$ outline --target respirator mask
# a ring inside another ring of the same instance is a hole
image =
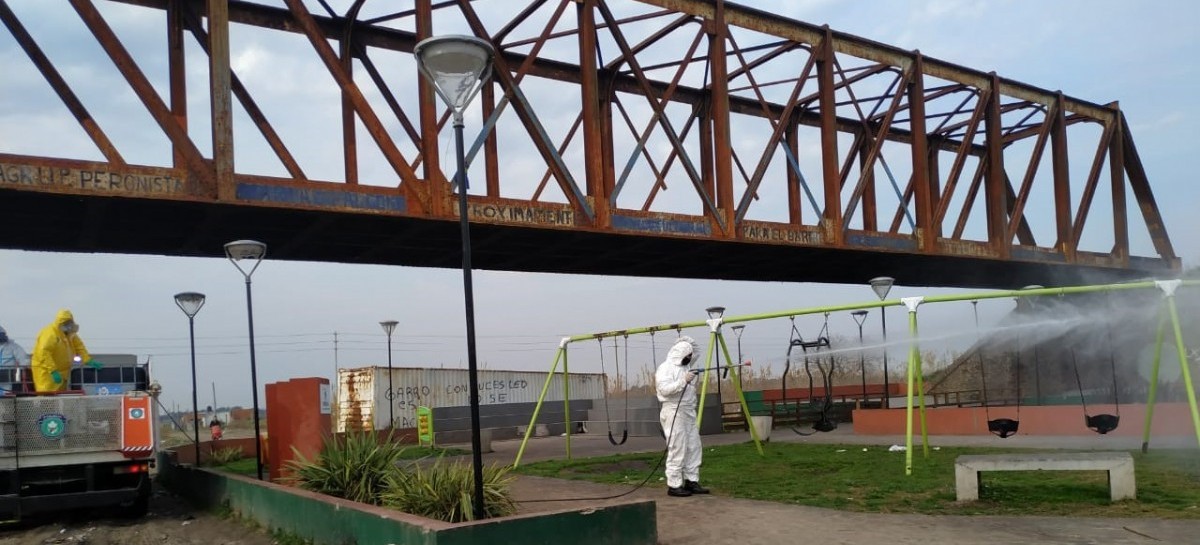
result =
[[[77,324],[73,322],[67,322],[62,325],[60,329],[63,333],[68,335],[73,334],[77,332],[79,328]]]

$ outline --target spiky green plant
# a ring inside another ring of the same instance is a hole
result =
[[[209,465],[214,466],[223,466],[231,462],[242,459],[246,456],[240,447],[224,447],[213,451],[210,456],[209,461]]]
[[[389,475],[386,488],[382,495],[383,505],[411,514],[451,522],[473,521],[472,496],[474,478],[473,469],[469,464],[448,462],[440,458],[431,464],[413,464],[403,470]],[[509,515],[516,511],[516,505],[509,492],[509,486],[513,479],[508,466],[492,465],[484,468],[483,489],[487,518]]]
[[[362,503],[379,505],[388,475],[398,472],[396,463],[403,455],[405,447],[391,442],[380,442],[376,433],[372,432],[352,433],[326,440],[315,460],[308,460],[296,451],[296,459],[287,462],[292,474],[288,480],[301,488]]]

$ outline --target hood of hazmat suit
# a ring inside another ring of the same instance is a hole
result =
[[[699,358],[698,348],[690,337],[683,336],[677,339],[668,352],[666,358],[658,367],[655,376],[656,395],[661,403],[677,403],[695,407],[697,396],[695,385],[700,383],[695,379],[690,386],[687,381],[687,375],[692,367]],[[692,361],[687,365],[682,364],[683,360],[692,355]]]

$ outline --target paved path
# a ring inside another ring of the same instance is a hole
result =
[[[539,512],[650,498],[657,504],[659,542],[666,545],[789,543],[853,544],[870,543],[940,545],[1031,544],[1046,545],[1200,543],[1200,520],[1110,519],[1054,517],[941,516],[859,513],[718,496],[666,497],[663,486],[656,480],[646,487],[620,499],[565,502],[522,503],[522,512]],[[1132,450],[1140,447],[1140,438],[1096,436],[1046,437],[1017,436],[1003,440],[990,436],[930,437],[930,445],[999,446],[1018,448],[1065,448],[1087,450]],[[610,496],[628,491],[629,487],[525,476],[519,476],[512,489],[517,500]],[[662,448],[661,437],[631,437],[622,447],[611,446],[606,437],[581,435],[572,437],[573,456],[579,458],[618,453],[656,451]],[[848,425],[832,433],[801,437],[783,428],[774,431],[771,441],[880,445],[903,444],[903,437],[855,436]],[[531,438],[522,461],[565,458],[565,437]],[[493,442],[494,452],[484,456],[487,461],[511,463],[520,445],[520,440]],[[1196,448],[1195,438],[1154,438],[1152,445],[1161,448]],[[750,440],[745,432],[703,437],[705,445],[728,444]]]

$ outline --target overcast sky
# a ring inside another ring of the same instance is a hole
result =
[[[1194,183],[1200,43],[1192,22],[1200,19],[1200,4],[1185,0],[1144,3],[1110,1],[1006,2],[933,0],[904,2],[811,0],[747,3],[778,13],[886,43],[1098,103],[1121,102],[1176,250],[1190,267],[1199,264],[1200,184]],[[152,360],[168,404],[190,405],[187,321],[171,300],[176,291],[201,291],[209,300],[195,320],[201,405],[208,405],[215,382],[219,405],[250,405],[244,285],[240,274],[225,260],[209,259],[0,251],[0,325],[30,350],[36,333],[61,308],[71,308],[81,325],[80,335],[94,353],[133,353]],[[266,260],[253,277],[259,385],[302,375],[331,377],[335,366],[350,367],[387,364],[386,339],[377,322],[394,318],[402,323],[393,338],[393,363],[398,366],[466,367],[460,270],[286,262]],[[547,370],[561,336],[699,319],[708,305],[725,305],[733,315],[874,299],[867,286],[854,286],[578,276],[475,271],[475,303],[480,363],[488,369]],[[162,164],[170,149],[132,95],[64,1],[19,0],[9,1],[131,163]],[[0,152],[97,160],[99,156],[7,32],[0,32],[0,61],[8,75],[0,99]],[[307,116],[273,116],[278,128],[340,107],[308,45],[235,28],[234,65],[268,112],[306,112]],[[96,2],[162,91],[165,57],[161,12]],[[296,127],[288,144],[298,156],[323,156],[309,171],[314,178],[339,180],[339,152],[325,129]],[[787,345],[789,323],[778,320],[748,326],[743,344],[746,355],[766,361],[781,359]],[[923,329],[952,337],[933,346],[948,346],[972,334],[970,304],[922,310]],[[269,151],[250,137],[238,141],[239,172],[276,169],[259,159]],[[585,343],[572,354],[573,371],[597,371],[595,343]],[[631,341],[631,369],[652,364],[648,340]],[[980,303],[981,319],[991,324],[1012,306],[1010,301]],[[893,297],[959,291],[908,285],[900,278]],[[207,151],[205,109],[193,113],[192,137]],[[830,318],[834,335],[857,336],[857,328],[847,314]],[[1153,255],[1140,223],[1131,225],[1134,254]],[[189,77],[202,83],[204,68],[194,47],[190,51]],[[1095,207],[1088,226],[1103,231],[1111,215]],[[878,338],[879,315],[872,311],[864,333]],[[898,336],[904,316],[893,309],[888,331]],[[816,334],[820,319],[800,319],[801,330]],[[193,107],[207,99],[192,82]],[[366,161],[364,180],[371,177],[378,162]],[[666,339],[659,335],[658,354],[665,352]]]

